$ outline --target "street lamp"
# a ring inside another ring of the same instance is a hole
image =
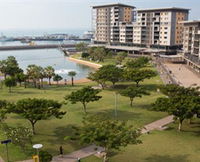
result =
[[[37,144],[33,145],[33,148],[36,149],[37,155],[39,155],[39,149],[43,147],[43,145],[41,144]]]
[[[117,108],[118,104],[117,106],[118,102],[118,93],[116,92],[114,92],[115,98],[115,117],[117,117]]]
[[[9,139],[7,140],[1,141],[1,144],[5,144],[6,146],[7,158],[7,162],[9,162],[9,158],[8,149],[8,145],[7,147],[8,143],[11,143],[11,140]]]

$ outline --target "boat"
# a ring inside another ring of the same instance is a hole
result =
[[[31,40],[25,39],[23,39],[19,42],[24,43],[31,43]]]

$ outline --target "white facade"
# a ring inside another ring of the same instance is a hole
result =
[[[126,23],[128,24],[132,22],[134,18],[133,10],[135,7],[127,5],[121,4],[110,4],[112,5],[94,6],[93,9],[93,21],[95,33],[95,36],[94,41],[98,42],[99,43],[111,43],[120,42],[120,23]]]
[[[173,8],[162,8],[160,9],[153,9],[139,10],[138,9],[136,22],[134,26],[134,36],[133,43],[136,44],[140,44],[148,46],[154,45],[163,46],[177,46],[182,44],[182,25],[178,22],[184,21],[188,19],[188,14],[189,10],[187,9]]]
[[[183,47],[184,53],[191,55],[193,55],[193,56],[198,58],[199,61],[200,59],[200,21],[187,21],[189,22],[184,22],[184,32]]]

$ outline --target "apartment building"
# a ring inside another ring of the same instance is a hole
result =
[[[128,45],[129,44],[131,45],[133,42],[133,23],[120,23],[119,26],[119,40],[120,44],[124,44]]]
[[[159,8],[155,9],[143,9],[137,10],[137,16],[136,21],[134,24],[134,35],[133,44],[140,46],[151,47],[157,47],[167,49],[175,49],[182,46],[183,34],[183,26],[180,22],[189,20],[188,19],[189,9],[179,8]]]
[[[200,72],[200,20],[198,21],[186,21],[182,23],[184,25],[183,43],[183,49],[185,58],[188,64],[193,67],[196,71]]]
[[[121,39],[123,42],[127,40],[130,41],[130,38],[124,39],[124,34],[130,35],[130,26],[134,19],[134,13],[133,11],[135,7],[133,6],[121,4],[111,4],[109,5],[93,6],[93,24],[95,32],[95,36],[94,41],[96,43],[100,43],[104,44],[111,43],[116,43],[120,42]],[[131,28],[132,32],[132,36],[133,35],[133,31]],[[127,28],[126,24],[128,24]]]

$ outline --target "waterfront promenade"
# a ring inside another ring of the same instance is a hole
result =
[[[200,75],[199,75],[195,73],[186,66],[188,65],[182,64],[174,64],[166,63],[164,64],[171,72],[171,74],[180,84],[181,85],[185,87],[189,87],[194,85],[199,86],[200,86]]]

